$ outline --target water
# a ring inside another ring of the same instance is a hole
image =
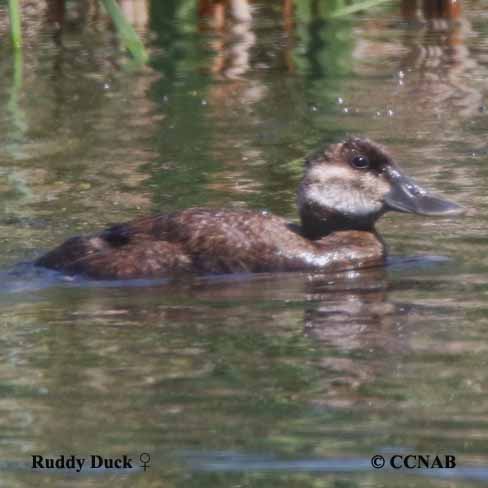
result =
[[[488,75],[487,2],[465,2],[460,22],[405,22],[395,1],[353,16],[326,20],[327,3],[299,2],[292,18],[284,18],[281,2],[253,1],[250,21],[245,8],[225,23],[197,18],[194,1],[133,2],[133,19],[151,54],[151,66],[139,70],[129,63],[101,14],[69,2],[61,46],[41,1],[25,10],[26,35],[21,74],[7,44],[0,45],[0,100],[0,186],[3,210],[0,216],[0,486],[198,486],[451,487],[484,486],[488,479],[488,262],[486,256],[488,161],[486,82]],[[104,283],[70,279],[23,264],[67,237],[147,213],[196,205],[264,209],[295,218],[294,191],[301,172],[301,158],[319,143],[336,141],[348,133],[362,134],[387,145],[411,177],[466,207],[464,218],[422,218],[397,214],[385,217],[379,227],[393,256],[385,269],[325,276],[301,274],[198,278],[181,282]],[[132,456],[134,469],[31,471],[32,456]],[[455,454],[457,469],[375,470],[369,466],[372,455]],[[7,31],[4,2],[0,6],[0,33]],[[146,472],[139,457],[145,451],[152,457]]]

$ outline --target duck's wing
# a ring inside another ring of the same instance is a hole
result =
[[[171,216],[166,214],[139,219],[127,223],[114,225],[97,234],[89,236],[78,236],[69,239],[35,261],[36,265],[64,272],[70,274],[80,274],[102,279],[128,279],[143,276],[159,276],[167,269],[183,270],[189,262],[179,245],[165,240],[168,220]]]
[[[302,241],[302,237],[288,230],[286,220],[273,216],[264,217],[259,213],[250,211],[218,210],[194,208],[170,214],[163,214],[112,226],[96,235],[71,238],[36,261],[36,265],[72,274],[79,274],[102,279],[122,279],[165,276],[189,271],[200,273],[256,272],[282,269],[287,260],[280,250],[287,241],[291,249],[295,239]]]

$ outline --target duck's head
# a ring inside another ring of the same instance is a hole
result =
[[[382,147],[366,139],[350,138],[345,141],[318,152],[305,160],[305,173],[298,191],[298,204],[304,233],[309,237],[316,238],[338,229],[349,229],[368,230],[373,228],[376,220],[386,212],[391,210],[422,215],[441,215],[462,213],[462,209],[456,204],[433,195],[419,186],[402,172],[393,160]]]

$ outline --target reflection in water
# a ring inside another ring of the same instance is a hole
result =
[[[245,78],[251,68],[251,51],[256,43],[251,5],[248,0],[216,1],[204,1],[199,2],[200,26],[202,32],[210,28],[213,34],[209,44],[213,52],[210,71],[217,83],[212,84],[203,103],[207,104],[214,118],[223,121],[231,119],[236,111],[246,110],[263,100],[266,95],[267,86],[258,79]],[[241,161],[228,161],[225,168],[207,185],[211,190],[230,191],[236,193],[259,192],[260,182],[247,176]],[[261,151],[249,146],[240,133],[236,133],[234,137],[226,137],[222,142],[217,138],[211,149],[217,159],[222,152],[221,145],[241,147],[243,161],[262,159]]]
[[[94,225],[99,215],[101,223],[121,219],[117,214],[137,213],[148,206],[150,199],[140,186],[147,176],[139,171],[140,167],[153,157],[154,151],[149,147],[144,148],[134,141],[145,139],[160,114],[154,115],[154,106],[145,94],[153,82],[151,75],[129,78],[123,83],[126,93],[124,102],[112,93],[120,88],[118,74],[113,70],[121,55],[110,60],[92,43],[98,33],[82,28],[87,21],[99,21],[94,10],[80,14],[58,2],[49,2],[46,9],[46,17],[39,16],[33,25],[36,29],[46,25],[49,33],[56,23],[63,23],[56,31],[56,48],[49,42],[39,42],[37,50],[24,49],[24,60],[14,57],[15,65],[12,75],[12,91],[9,107],[13,122],[0,140],[0,156],[4,162],[1,173],[7,175],[6,212],[0,222],[4,234],[10,234],[9,244],[15,246],[14,242],[20,240],[32,249],[24,257],[32,256],[32,250],[40,247],[35,240],[35,230],[45,227],[44,211],[51,206],[56,210],[50,217],[59,222],[63,220],[63,212],[69,207],[67,219],[76,219],[76,214],[82,209],[97,210],[89,219],[85,216],[78,221],[78,232],[85,224]],[[131,131],[111,132],[119,120],[124,120]],[[32,12],[26,8],[27,42],[34,33],[29,22]],[[65,229],[58,225],[54,231],[63,236]],[[70,41],[70,36],[79,36],[75,42]],[[21,73],[22,61],[25,66],[23,78]],[[38,8],[43,12],[44,4],[40,3]],[[21,224],[12,232],[15,223]]]
[[[468,86],[465,82],[465,77],[476,68],[476,64],[466,44],[467,37],[473,34],[469,22],[461,17],[461,2],[457,1],[433,2],[425,1],[423,5],[423,17],[426,21],[425,28],[419,30],[417,36],[410,36],[406,41],[406,45],[411,45],[411,51],[402,64],[401,69],[404,74],[414,66],[420,76],[415,87],[415,92],[410,96],[420,98],[423,102],[423,110],[439,111],[441,104],[451,103],[460,110],[459,114],[464,118],[477,114],[482,103],[483,95],[478,89]],[[404,8],[406,19],[418,18],[419,11],[414,9],[410,11]]]
[[[399,96],[408,97],[415,101],[411,117],[416,116],[419,110],[432,113],[439,113],[447,106],[457,109],[463,118],[477,114],[482,100],[482,94],[478,88],[465,84],[465,78],[476,68],[476,64],[466,44],[467,38],[473,34],[468,20],[461,17],[460,2],[434,2],[424,1],[422,15],[413,2],[404,2],[403,15],[408,21],[426,19],[423,27],[405,30],[403,43],[395,49],[402,60],[398,67]],[[355,57],[359,59],[366,56],[375,56],[379,50],[391,50],[391,46],[385,43],[379,44],[359,43],[356,48]],[[458,124],[460,119],[452,119],[451,124]],[[400,100],[396,100],[399,107],[404,103]]]
[[[460,18],[462,9],[462,0],[401,0],[401,10],[403,18],[407,20],[419,20],[423,18],[429,21],[436,19],[445,24],[447,20],[456,20]]]
[[[33,294],[28,302],[24,296],[10,297],[11,313],[2,315],[8,327],[3,335],[2,378],[15,383],[18,365],[22,365],[23,386],[9,408],[5,406],[2,427],[36,429],[28,451],[69,450],[75,437],[88,453],[109,444],[111,452],[120,453],[133,444],[131,431],[146,432],[144,446],[164,462],[154,468],[161,473],[177,462],[179,451],[203,445],[205,451],[212,436],[220,448],[232,447],[243,452],[254,452],[259,438],[265,452],[297,454],[287,461],[258,459],[253,462],[243,459],[230,466],[227,459],[200,459],[194,470],[258,472],[262,470],[322,472],[370,471],[363,465],[369,454],[393,446],[412,449],[423,428],[424,404],[443,405],[452,393],[448,382],[438,381],[439,365],[424,372],[421,360],[412,364],[411,357],[422,355],[430,362],[442,361],[442,352],[431,354],[423,343],[430,338],[429,327],[441,320],[450,324],[463,320],[456,307],[450,308],[441,302],[421,303],[430,285],[417,284],[420,298],[397,302],[390,297],[388,270],[381,269],[325,276],[299,275],[197,278],[193,281],[140,288],[52,287]],[[347,450],[352,438],[365,457],[349,459],[345,465],[337,461]],[[427,435],[442,439],[442,414],[430,427]],[[450,353],[455,357],[472,349],[469,340]],[[447,378],[460,367],[441,363]],[[4,449],[4,458],[22,460],[16,451]],[[308,446],[313,459],[303,461],[300,452]],[[386,425],[392,436],[388,442],[383,438]],[[416,368],[420,367],[424,378],[419,385]],[[459,476],[470,480],[475,474],[463,472]],[[124,431],[120,432],[120,417],[124,418]],[[22,393],[26,388],[32,392],[25,398]],[[349,437],[343,433],[354,425]],[[69,409],[69,417],[58,414]],[[436,286],[448,286],[439,279]],[[236,441],[236,429],[242,433]]]

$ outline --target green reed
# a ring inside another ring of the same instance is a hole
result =
[[[9,0],[9,13],[11,30],[11,34],[13,45],[15,49],[21,49],[22,45],[21,19],[20,8],[20,0]]]
[[[142,64],[146,63],[148,59],[148,56],[142,42],[130,23],[127,20],[115,0],[100,0],[111,17],[122,41],[126,47],[135,59]]]
[[[338,5],[336,9],[331,10],[330,17],[338,17],[348,15],[354,13],[358,11],[367,9],[386,2],[392,0],[362,0],[354,2],[351,4],[346,5],[344,1],[341,0],[335,3],[338,3],[342,5]]]
[[[136,61],[143,64],[147,62],[148,56],[142,42],[130,23],[127,20],[115,0],[100,0],[111,17],[114,24],[123,43]],[[20,4],[21,0],[9,0],[9,12],[12,42],[14,47],[17,50],[22,49],[21,11]]]

